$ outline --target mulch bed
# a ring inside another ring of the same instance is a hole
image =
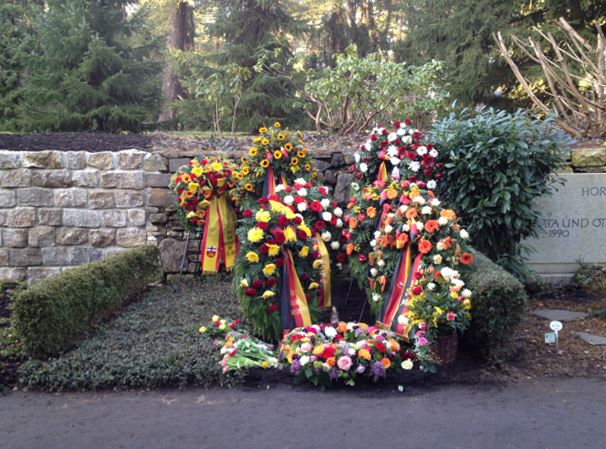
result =
[[[143,150],[151,148],[153,140],[153,135],[137,134],[122,135],[105,133],[79,133],[46,133],[24,134],[0,134],[0,149],[36,151],[49,150],[72,151],[87,151],[91,152],[110,151],[115,151],[135,148]]]

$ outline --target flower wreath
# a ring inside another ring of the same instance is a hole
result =
[[[251,322],[257,334],[264,338],[276,341],[282,334],[282,330],[310,324],[317,319],[317,291],[320,286],[320,276],[322,264],[318,247],[311,230],[305,223],[300,214],[296,214],[286,205],[278,201],[262,197],[258,201],[259,206],[256,210],[244,209],[237,232],[241,242],[241,247],[236,263],[234,285],[244,312]]]

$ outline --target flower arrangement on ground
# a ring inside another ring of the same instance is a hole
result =
[[[272,127],[260,127],[258,136],[253,139],[253,144],[246,156],[241,157],[241,164],[239,173],[238,196],[242,198],[244,207],[251,207],[251,203],[261,196],[266,196],[273,193],[276,185],[281,184],[288,185],[293,183],[295,179],[300,178],[311,180],[317,176],[312,159],[305,145],[301,131],[294,132],[284,129],[280,123],[276,122]]]
[[[204,272],[217,272],[222,264],[229,270],[233,267],[237,250],[237,242],[235,236],[235,230],[237,219],[233,206],[235,195],[236,178],[238,174],[236,165],[228,159],[222,156],[200,156],[193,159],[187,164],[180,167],[172,177],[169,186],[177,194],[178,213],[185,227],[194,231],[202,231],[202,242],[201,263]]]
[[[436,163],[437,151],[431,144],[422,143],[423,134],[418,130],[410,127],[411,122],[407,119],[403,122],[393,122],[393,128],[375,127],[366,142],[361,144],[355,154],[355,164],[351,166],[351,171],[362,184],[367,185],[378,179],[382,181],[404,179],[412,181],[426,181],[432,189],[435,183],[441,176],[439,172],[440,164]]]
[[[387,371],[396,368],[412,369],[413,361],[408,357],[403,364],[400,358],[400,345],[390,332],[363,323],[339,322],[340,323],[308,326],[294,329],[284,336],[279,348],[279,359],[300,382],[309,382],[317,386],[326,386],[334,382],[342,382],[352,387],[360,377],[364,377],[376,382],[385,377]]]
[[[282,330],[310,324],[317,319],[317,292],[320,285],[321,270],[323,264],[318,246],[311,229],[307,225],[300,214],[296,214],[289,206],[274,199],[262,197],[257,202],[257,208],[243,210],[238,231],[241,245],[236,264],[234,286],[245,314],[252,324],[256,333],[264,339],[277,341],[281,336]]]

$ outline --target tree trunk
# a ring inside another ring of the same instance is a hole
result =
[[[179,1],[171,12],[170,19],[170,32],[167,39],[167,57],[163,73],[162,92],[164,104],[158,120],[160,122],[169,122],[173,120],[175,116],[175,111],[174,102],[180,97],[184,96],[184,92],[175,70],[170,52],[174,50],[187,50],[192,48],[194,43],[194,30],[193,13],[192,9],[187,2]]]

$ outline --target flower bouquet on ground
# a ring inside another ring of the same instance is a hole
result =
[[[238,191],[237,195],[241,198],[243,209],[252,207],[257,198],[272,194],[278,184],[289,185],[293,183],[295,179],[300,178],[311,180],[317,176],[314,168],[313,161],[303,141],[303,134],[299,131],[293,133],[287,129],[283,129],[280,123],[276,122],[272,128],[263,127],[259,129],[259,135],[253,139],[253,144],[247,155],[242,157],[239,174]]]
[[[218,272],[222,263],[229,271],[233,266],[237,250],[237,243],[235,233],[237,217],[233,207],[233,203],[235,192],[237,168],[235,164],[223,156],[200,156],[193,159],[186,165],[181,166],[173,176],[169,186],[177,194],[178,208],[178,214],[185,228],[197,232],[202,231],[202,251],[200,256],[203,272]]]
[[[312,232],[300,214],[295,214],[290,207],[276,200],[261,197],[257,203],[257,210],[245,209],[242,213],[238,234],[242,245],[237,260],[234,281],[234,286],[246,317],[250,320],[256,333],[264,339],[278,341],[282,334],[282,329],[290,329],[298,326],[309,325],[317,319],[317,291],[320,286],[322,259]]]
[[[362,323],[340,322],[334,325],[315,325],[294,329],[284,336],[279,348],[279,359],[300,382],[309,382],[317,386],[326,386],[334,382],[341,382],[352,387],[360,377],[365,377],[375,382],[385,377],[388,370],[400,367],[407,369],[412,369],[412,360],[408,359],[402,364],[399,356],[400,345],[390,332]]]

